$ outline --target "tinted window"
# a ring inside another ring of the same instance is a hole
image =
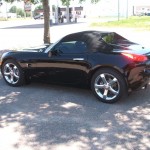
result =
[[[120,35],[116,33],[113,32],[111,33],[102,34],[102,38],[106,43],[111,44],[123,44],[121,45],[125,44],[134,43],[130,41]]]
[[[68,41],[66,42],[61,42],[56,45],[55,50],[59,50],[60,52],[64,54],[77,53],[82,53],[86,52],[87,48],[86,44],[84,43],[86,42],[78,41]]]

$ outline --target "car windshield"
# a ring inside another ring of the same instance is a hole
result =
[[[50,51],[55,44],[56,43],[52,43],[52,44],[49,45],[51,46],[47,47],[47,48],[44,52],[46,53]]]
[[[45,49],[44,53],[47,53],[52,50],[52,48],[62,40],[62,37],[61,39],[54,43],[51,43],[50,46],[48,46],[46,50]]]

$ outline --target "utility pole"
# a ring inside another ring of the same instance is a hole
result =
[[[58,4],[58,0],[56,1],[57,3],[56,2],[55,13],[55,23],[58,24],[59,22],[58,17],[59,13],[58,15],[58,9],[59,5]]]
[[[8,12],[7,8],[8,10],[7,5],[7,1],[6,3],[6,19],[8,19],[8,13],[7,10]]]
[[[126,6],[127,4],[126,9],[126,19],[128,19],[128,0],[127,0],[127,3]]]
[[[118,0],[118,22],[120,19],[120,0]]]
[[[72,12],[73,22],[76,22],[76,13],[75,6],[75,2],[76,1],[72,0]]]
[[[2,0],[0,0],[0,6],[2,6],[3,2],[2,4]]]

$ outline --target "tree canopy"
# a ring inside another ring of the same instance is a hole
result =
[[[62,4],[66,6],[69,6],[71,1],[73,0],[61,0]],[[81,3],[87,1],[91,1],[91,3],[96,3],[101,0],[78,0],[80,4]]]
[[[91,1],[91,3],[96,3],[101,0],[78,0],[80,3],[83,2],[87,1]],[[69,5],[72,0],[61,0],[63,4],[67,6],[68,5]],[[29,0],[32,2],[30,3],[36,4],[43,1],[44,0]],[[23,0],[3,0],[10,3],[13,3],[15,1],[25,1]],[[48,0],[50,1],[52,0]]]

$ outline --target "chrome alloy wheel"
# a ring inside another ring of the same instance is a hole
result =
[[[110,101],[108,100],[114,100],[112,99],[116,98],[120,91],[120,85],[118,79],[112,75],[107,73],[103,73],[98,76],[97,77],[95,80],[95,84],[94,85],[95,91],[100,98]]]
[[[19,78],[19,70],[17,66],[15,64],[11,63],[6,63],[4,67],[3,72],[4,77],[8,83],[12,84],[16,84],[19,80],[20,76]]]

